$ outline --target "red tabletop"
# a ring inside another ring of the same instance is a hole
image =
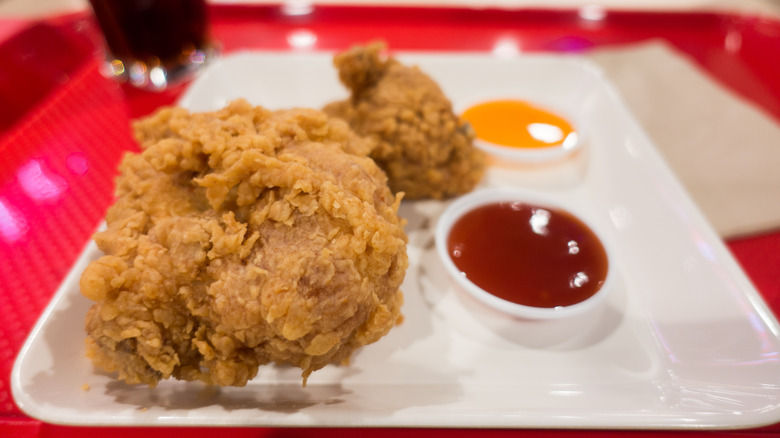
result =
[[[520,434],[539,437],[573,435],[571,431],[364,429],[231,429],[225,430],[182,428],[80,428],[45,424],[24,415],[12,401],[9,378],[15,356],[41,312],[90,237],[112,199],[113,180],[121,153],[135,149],[128,122],[178,98],[186,84],[156,95],[124,88],[102,77],[98,70],[99,34],[88,13],[77,13],[30,23],[0,21],[0,247],[0,436],[27,437],[72,436],[208,436],[224,432],[240,437],[356,436],[371,432],[372,436],[503,436]],[[212,34],[226,53],[242,49],[290,50],[289,35],[303,29],[317,36],[313,50],[334,50],[381,37],[395,50],[422,50],[490,52],[501,38],[519,40],[524,51],[582,52],[598,46],[617,45],[660,37],[689,55],[718,81],[760,106],[780,122],[780,66],[780,22],[767,18],[716,13],[673,13],[610,11],[597,22],[574,10],[507,10],[446,8],[318,7],[306,15],[287,15],[277,6],[212,6],[211,11]],[[727,241],[728,246],[776,315],[780,310],[780,231]],[[779,424],[749,431],[727,432],[664,432],[663,435],[725,435],[750,436],[780,433]],[[579,431],[578,436],[623,435],[627,432]],[[634,431],[635,436],[661,435],[657,432]],[[739,37],[739,46],[726,42]]]

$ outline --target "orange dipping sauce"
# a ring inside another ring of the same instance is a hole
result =
[[[565,118],[523,100],[511,99],[501,99],[488,101],[469,107],[462,115],[462,119],[470,123],[478,139],[498,145],[520,148],[543,148],[565,146],[576,142],[576,133],[574,127]]]

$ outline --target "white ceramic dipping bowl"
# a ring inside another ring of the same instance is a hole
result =
[[[502,314],[516,319],[549,320],[573,317],[587,313],[603,304],[615,281],[615,257],[605,233],[588,220],[584,214],[562,205],[539,192],[516,188],[491,188],[477,190],[461,197],[448,206],[440,217],[435,230],[436,250],[448,273],[460,289],[477,301]],[[567,212],[583,222],[601,242],[606,254],[607,262],[607,274],[600,288],[592,295],[584,300],[572,305],[555,307],[535,307],[519,304],[502,299],[478,286],[467,278],[457,266],[449,254],[447,241],[453,226],[462,216],[476,208],[501,202],[520,202],[539,207],[544,207]]]

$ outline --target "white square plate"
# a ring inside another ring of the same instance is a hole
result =
[[[89,425],[332,426],[407,426],[577,428],[736,428],[780,422],[780,331],[777,321],[600,72],[578,57],[526,56],[508,59],[480,55],[417,53],[398,56],[405,63],[416,64],[437,80],[456,106],[482,95],[509,94],[565,108],[585,125],[589,136],[584,153],[569,162],[543,167],[492,165],[482,186],[523,186],[544,192],[587,213],[609,231],[618,251],[619,278],[604,315],[592,329],[564,342],[545,344],[536,339],[511,339],[484,327],[448,281],[433,247],[433,227],[446,202],[405,200],[400,214],[408,218],[410,267],[404,284],[406,321],[382,340],[357,352],[350,367],[329,367],[314,373],[304,389],[297,369],[269,366],[244,388],[211,388],[198,383],[167,381],[154,388],[128,386],[93,368],[84,355],[84,317],[90,302],[79,294],[78,279],[86,264],[99,254],[93,244],[88,247],[32,331],[15,364],[11,381],[16,402],[27,414],[48,422]],[[180,103],[194,110],[212,110],[239,96],[272,109],[295,106],[317,107],[348,94],[339,83],[328,53],[241,53],[217,61],[195,81]]]

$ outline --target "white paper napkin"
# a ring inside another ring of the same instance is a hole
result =
[[[740,236],[780,228],[780,124],[759,108],[731,91],[711,77],[684,54],[661,40],[594,50],[586,55],[601,66],[688,191],[719,234],[724,238]]]

